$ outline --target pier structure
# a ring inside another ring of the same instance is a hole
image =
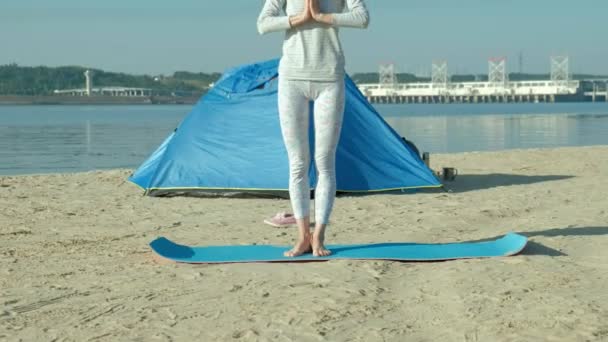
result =
[[[608,79],[593,79],[591,80],[586,80],[583,86],[584,90],[584,94],[585,100],[592,102],[608,102]]]
[[[54,90],[55,95],[84,96],[105,96],[138,97],[148,97],[153,95],[153,90],[148,88],[126,87],[121,87],[117,86],[109,87],[93,87],[93,72],[89,70],[84,71],[85,81],[85,88],[76,89]]]
[[[358,84],[359,88],[371,103],[491,103],[524,102],[536,103],[541,102],[584,101],[587,94],[596,100],[601,98],[606,101],[607,95],[606,82],[602,87],[597,80],[595,87],[587,92],[583,92],[582,85],[585,81],[572,80],[569,71],[569,58],[562,56],[553,56],[551,60],[551,79],[547,80],[519,81],[510,81],[508,77],[506,58],[502,57],[488,59],[488,81],[460,82],[450,82],[447,61],[434,61],[432,67],[431,82],[401,83],[396,82],[397,78],[394,72],[394,67],[380,66],[380,84]]]
[[[144,88],[120,87],[101,87],[93,88],[92,88],[56,90],[55,89],[53,93],[56,95],[83,96],[111,96],[134,97],[148,97],[153,95],[152,89]]]

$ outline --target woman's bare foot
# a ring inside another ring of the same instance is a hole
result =
[[[298,241],[292,249],[284,253],[284,256],[289,257],[295,257],[311,252],[311,238],[308,236],[303,239],[299,239]]]
[[[312,238],[311,239],[311,244],[313,255],[314,256],[318,257],[322,257],[331,255],[331,251],[325,248],[324,243],[324,238],[323,234],[313,234]]]

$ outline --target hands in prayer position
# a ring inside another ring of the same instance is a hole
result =
[[[333,16],[330,14],[322,13],[319,4],[319,0],[305,0],[305,8],[303,12],[299,15],[290,17],[290,23],[291,27],[295,27],[300,26],[307,23],[311,21],[315,21],[321,23],[330,25],[333,24]]]

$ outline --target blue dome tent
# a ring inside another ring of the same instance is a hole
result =
[[[183,121],[133,174],[129,180],[143,188],[149,196],[174,195],[239,194],[259,196],[269,195],[288,196],[289,167],[287,155],[281,134],[277,105],[277,93],[278,59],[269,61],[237,67],[226,72],[197,104]],[[369,103],[350,78],[346,76],[346,102],[343,126],[336,157],[337,191],[357,193],[433,187],[441,187],[440,183],[420,158],[382,118]],[[311,189],[316,183],[316,171],[313,158],[310,169]],[[311,156],[314,156],[314,125],[310,124]]]

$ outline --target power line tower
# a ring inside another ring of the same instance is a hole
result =
[[[432,69],[431,81],[434,88],[446,88],[448,81],[448,66],[447,61],[443,60],[438,60],[434,61],[433,60]]]
[[[379,79],[381,88],[390,89],[395,89],[397,84],[397,80],[394,63],[386,63],[384,64],[380,64],[379,69]]]
[[[524,71],[524,55],[523,51],[520,51],[518,57],[518,71],[521,77]]]
[[[387,63],[383,64],[380,64],[379,68],[380,88],[386,90],[387,100],[391,103],[395,103],[396,97],[397,83],[398,83],[395,69],[395,65],[392,63]]]
[[[489,58],[489,69],[488,80],[490,84],[496,87],[502,87],[506,86],[508,80],[506,70],[506,57],[499,57],[497,58]]]
[[[556,85],[566,85],[570,79],[569,60],[569,56],[551,56],[551,81]]]

